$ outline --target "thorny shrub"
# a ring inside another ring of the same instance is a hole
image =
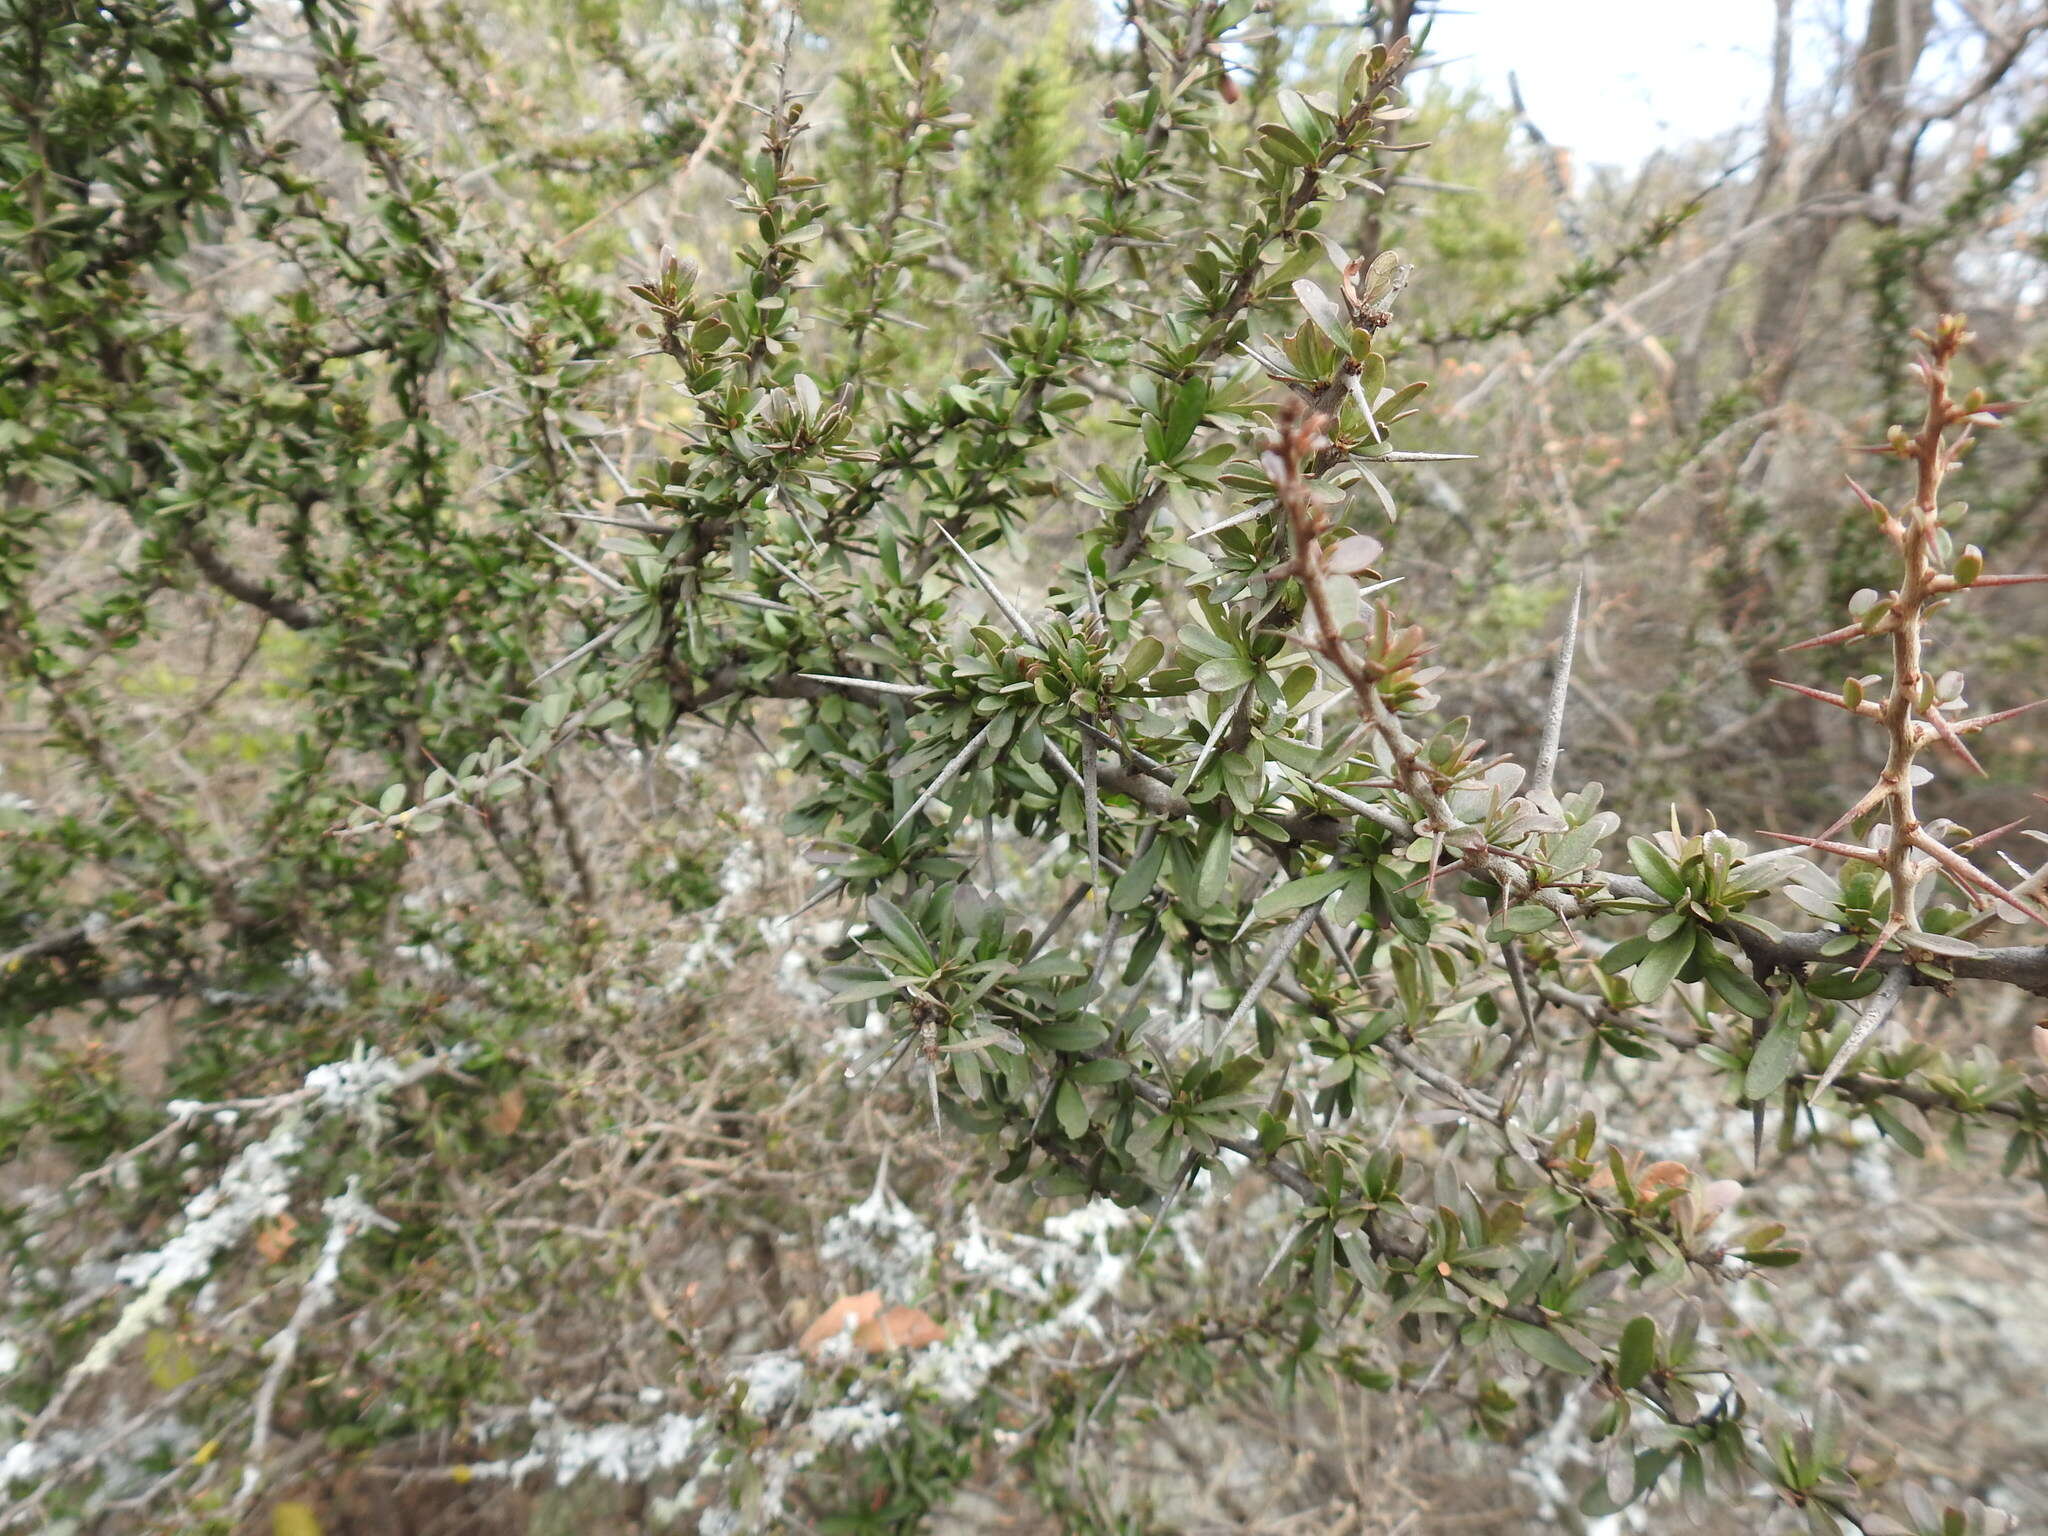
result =
[[[1892,569],[1810,644],[1850,658],[1839,688],[1786,684],[1876,733],[1883,767],[1831,825],[1760,848],[1707,824],[1628,829],[1597,783],[1565,783],[1575,602],[1531,764],[1487,752],[1401,601],[1404,474],[1452,474],[1401,319],[1430,273],[1332,232],[1407,163],[1405,7],[1313,90],[1248,1],[1139,4],[1100,119],[1056,171],[1060,91],[1036,65],[1009,75],[979,136],[920,0],[899,0],[823,142],[791,70],[802,22],[767,5],[691,20],[727,67],[661,83],[616,58],[647,110],[614,140],[534,147],[471,71],[478,42],[456,13],[393,13],[488,148],[522,174],[674,162],[731,178],[740,220],[725,271],[662,252],[624,310],[562,255],[607,209],[551,208],[569,232],[489,235],[389,109],[378,49],[328,0],[273,18],[328,140],[314,157],[267,102],[241,7],[5,0],[0,38],[7,541],[0,562],[9,701],[78,783],[0,800],[0,1012],[22,1068],[0,1126],[63,1173],[8,1204],[9,1519],[318,1529],[317,1461],[407,1447],[406,1476],[475,1490],[595,1476],[645,1490],[641,1519],[714,1529],[907,1529],[1005,1458],[1051,1519],[1073,1529],[1173,1528],[1207,1517],[1146,1480],[1146,1447],[1222,1382],[1275,1403],[1408,1401],[1435,1426],[1512,1447],[1542,1512],[1590,1522],[1643,1506],[1811,1532],[1992,1532],[2008,1522],[1869,1423],[1760,1301],[1808,1256],[1771,1194],[1794,1154],[1868,1141],[2048,1185],[2048,1102],[2028,1065],[1901,1032],[1908,997],[2048,990],[2045,882],[1925,801],[2013,709],[1972,712],[1962,670],[1928,660],[1946,610],[2036,582],[1965,539],[1948,481],[2013,407],[1968,384],[1962,320],[1915,332],[1915,419],[1886,433],[1853,507]],[[779,732],[787,827],[819,870],[805,929],[754,923],[750,806],[688,743],[691,722]],[[783,986],[843,1015],[843,1033],[738,1042],[703,1032],[702,978],[801,932]],[[868,1192],[776,1149],[808,1116],[869,1115],[887,1098],[893,1139],[935,1125],[907,1205],[884,1155]],[[714,1320],[615,1204],[654,1169],[660,1222],[713,1210],[667,1257],[754,1277],[764,1294]],[[173,1009],[167,1107],[140,1102],[90,1036],[149,1004]],[[249,616],[221,691],[190,700],[175,635],[204,600]],[[239,281],[194,253],[232,237],[266,254],[255,291],[208,335],[174,323],[182,288]],[[531,1286],[589,1345],[552,1380]],[[787,1251],[806,1182],[846,1198],[806,1253]],[[1610,281],[1583,269],[1555,304],[1516,307],[1474,336],[1534,324]],[[173,698],[144,712],[122,654],[151,657]],[[1691,1152],[1638,1113],[1663,1084]]]

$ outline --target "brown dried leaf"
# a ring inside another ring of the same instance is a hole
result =
[[[881,1310],[880,1292],[872,1291],[843,1296],[831,1304],[805,1331],[798,1343],[799,1352],[814,1359],[827,1343],[841,1334],[850,1325],[857,1330],[871,1322]]]
[[[509,1136],[517,1129],[523,1119],[526,1102],[522,1088],[515,1085],[496,1097],[483,1122],[486,1129],[497,1136]]]
[[[854,1335],[856,1346],[871,1354],[923,1347],[944,1338],[944,1330],[920,1309],[900,1306],[891,1308],[861,1325]]]
[[[1666,1160],[1653,1163],[1636,1176],[1635,1183],[1639,1192],[1646,1197],[1654,1195],[1663,1189],[1684,1187],[1690,1180],[1690,1171],[1684,1164],[1673,1161]]]
[[[288,1212],[279,1215],[275,1220],[262,1226],[253,1240],[253,1245],[264,1260],[273,1265],[282,1262],[289,1254],[296,1241],[297,1220]]]

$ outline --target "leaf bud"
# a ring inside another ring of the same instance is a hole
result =
[[[1984,572],[1984,557],[1980,547],[1969,544],[1955,562],[1953,577],[1959,587],[1973,586]]]

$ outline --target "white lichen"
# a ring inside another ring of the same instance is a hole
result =
[[[893,1300],[906,1301],[924,1285],[937,1245],[935,1233],[889,1189],[885,1161],[869,1197],[826,1223],[820,1250],[823,1259],[858,1271]]]
[[[123,1257],[115,1264],[114,1279],[119,1284],[143,1287],[69,1373],[42,1417],[49,1420],[79,1382],[106,1369],[128,1345],[164,1316],[175,1293],[209,1275],[215,1262],[263,1222],[280,1214],[289,1202],[294,1167],[320,1121],[337,1116],[359,1120],[375,1135],[377,1107],[392,1090],[451,1069],[470,1053],[463,1046],[407,1065],[360,1047],[349,1059],[313,1067],[299,1089],[267,1099],[216,1106],[177,1101],[171,1118],[181,1124],[226,1107],[245,1113],[275,1112],[279,1117],[267,1136],[240,1149],[216,1183],[197,1193],[185,1207],[179,1232],[160,1248]]]
[[[772,1420],[778,1417],[795,1401],[804,1380],[805,1370],[802,1360],[792,1351],[774,1351],[757,1356],[737,1373],[735,1380],[745,1388],[744,1404],[749,1414],[763,1420]]]

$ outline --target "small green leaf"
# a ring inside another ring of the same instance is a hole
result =
[[[1922,1138],[1882,1104],[1873,1102],[1869,1106],[1869,1115],[1887,1137],[1894,1141],[1911,1156],[1917,1159],[1925,1156],[1925,1146]]]
[[[899,909],[885,898],[875,894],[867,902],[867,916],[873,925],[904,958],[928,967],[934,963],[931,952],[915,927]]]
[[[1558,913],[1537,903],[1523,903],[1510,908],[1500,917],[1499,926],[1511,934],[1528,935],[1544,931],[1559,921]]]
[[[1648,952],[1654,941],[1646,934],[1633,936],[1616,944],[1600,957],[1599,969],[1609,975],[1619,975],[1639,963]]]
[[[1669,987],[1694,950],[1693,932],[1688,928],[1666,940],[1651,946],[1634,972],[1632,986],[1637,999],[1645,1004],[1657,1001]]]
[[[1165,840],[1155,837],[1144,853],[1133,859],[1111,887],[1108,904],[1112,913],[1132,910],[1144,903],[1157,883],[1166,850]]]
[[[1806,990],[1813,996],[1836,1001],[1858,1000],[1873,993],[1883,980],[1883,973],[1879,968],[1873,967],[1859,972],[1845,969],[1812,976],[1806,983]]]
[[[1637,1316],[1626,1325],[1621,1336],[1616,1367],[1616,1383],[1625,1390],[1633,1388],[1646,1377],[1655,1362],[1656,1328],[1654,1320],[1647,1316]]]
[[[1314,151],[1288,128],[1276,123],[1261,123],[1256,131],[1268,141],[1269,148],[1285,163],[1301,166],[1313,165],[1316,157]]]
[[[1228,888],[1234,837],[1228,816],[1213,832],[1204,847],[1196,884],[1195,903],[1201,909],[1211,908],[1222,900]]]
[[[1743,1096],[1746,1101],[1755,1103],[1766,1099],[1783,1085],[1799,1058],[1803,1022],[1796,1011],[1788,1011],[1760,1042],[1745,1071]]]
[[[1233,691],[1252,681],[1257,674],[1249,662],[1240,657],[1233,656],[1205,662],[1196,669],[1195,676],[1197,682],[1204,691],[1217,693]]]
[[[1118,1058],[1101,1058],[1078,1063],[1069,1070],[1068,1076],[1073,1081],[1093,1086],[1101,1086],[1123,1080],[1131,1075],[1134,1069],[1131,1062]]]
[[[1164,658],[1165,648],[1159,640],[1150,636],[1144,636],[1134,643],[1130,651],[1124,658],[1121,665],[1126,678],[1136,681],[1150,674]]]
[[[1295,911],[1323,899],[1338,890],[1351,876],[1353,871],[1342,866],[1290,880],[1268,893],[1255,904],[1252,915],[1256,921]]]
[[[1714,992],[1744,1015],[1757,1020],[1769,1018],[1773,1009],[1768,993],[1713,945],[1713,940],[1702,931],[1697,952],[1703,978]]]
[[[1574,1375],[1584,1376],[1593,1374],[1595,1368],[1583,1355],[1555,1334],[1539,1326],[1510,1318],[1502,1320],[1502,1326],[1508,1338],[1522,1351],[1546,1366]]]
[[[850,1005],[894,994],[915,983],[914,978],[894,978],[886,980],[859,983],[833,993],[832,1000],[837,1005]]]
[[[1206,411],[1209,400],[1209,390],[1206,381],[1198,376],[1183,383],[1175,395],[1171,409],[1165,420],[1163,435],[1164,457],[1170,459],[1178,456],[1188,443]]]
[[[1063,1079],[1055,1097],[1055,1115],[1062,1131],[1069,1139],[1079,1139],[1088,1129],[1090,1119],[1084,1099],[1073,1081]]]
[[[1109,1035],[1108,1027],[1088,1019],[1069,1023],[1049,1025],[1028,1032],[1033,1042],[1057,1051],[1076,1052],[1091,1050],[1105,1041]]]
[[[1683,899],[1686,888],[1675,866],[1662,849],[1645,837],[1630,837],[1627,847],[1630,858],[1640,877],[1666,902],[1675,904]]]
[[[1176,1129],[1176,1122],[1170,1114],[1161,1113],[1152,1117],[1132,1133],[1125,1146],[1134,1157],[1147,1157],[1157,1150]]]

